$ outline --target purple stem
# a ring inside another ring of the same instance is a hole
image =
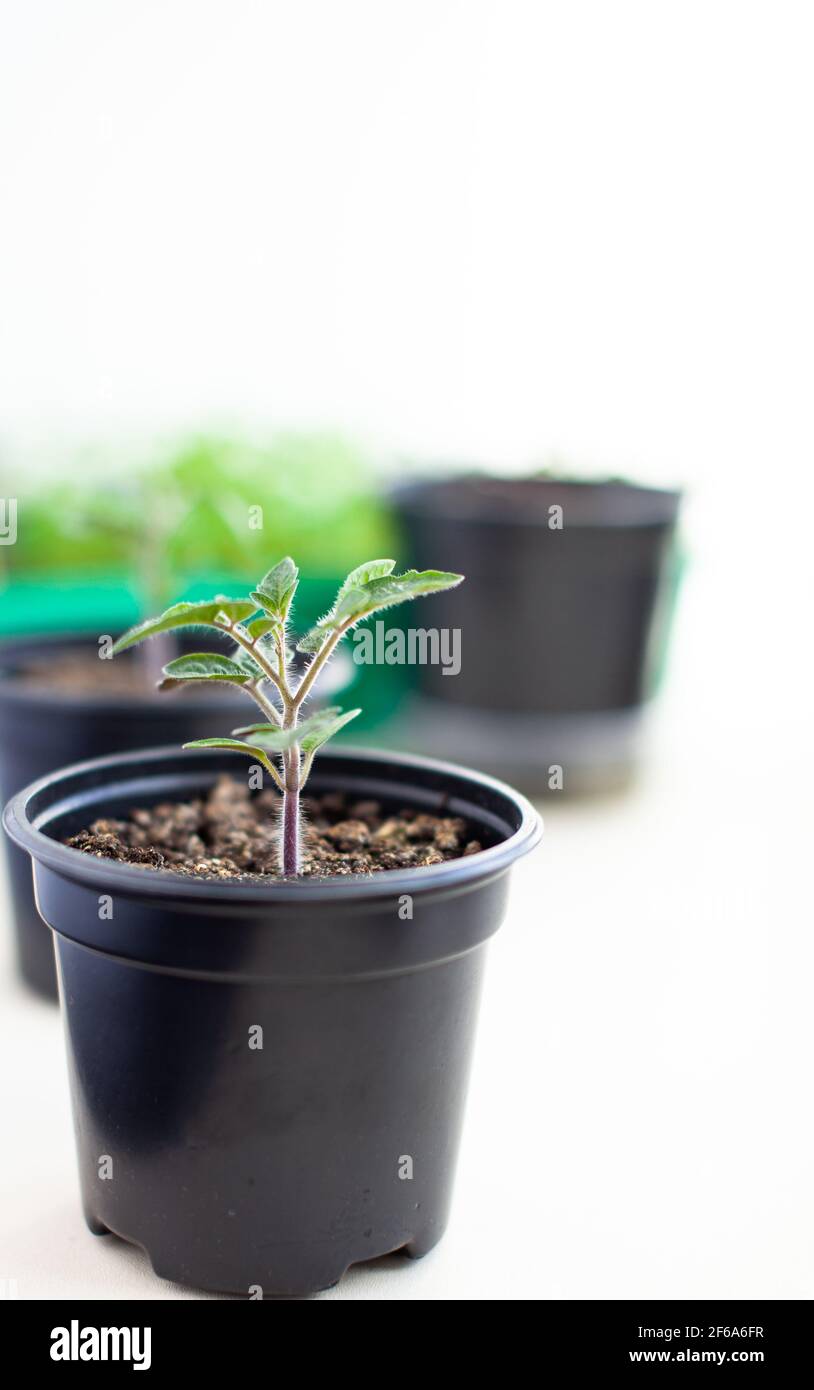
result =
[[[292,790],[285,788],[283,799],[282,869],[285,876],[296,876],[299,871],[299,789]]]

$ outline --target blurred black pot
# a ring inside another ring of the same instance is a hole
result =
[[[466,583],[454,591],[431,596],[422,604],[422,627],[461,629],[461,673],[445,676],[441,665],[421,665],[418,674],[419,697],[403,721],[403,731],[428,730],[449,756],[462,757],[519,782],[526,790],[543,791],[551,763],[563,766],[566,789],[597,784],[627,768],[634,757],[643,706],[653,692],[664,655],[667,627],[677,580],[676,526],[681,494],[618,482],[566,482],[533,478],[504,480],[474,475],[403,486],[394,496],[405,539],[405,559],[420,569],[443,558],[444,567],[466,574]]]
[[[246,702],[231,692],[187,691],[159,696],[144,691],[137,666],[137,654],[126,653],[116,661],[128,660],[133,672],[133,694],[87,694],[25,682],[20,673],[56,657],[85,652],[98,659],[98,645],[86,635],[57,635],[7,641],[0,644],[0,798],[3,802],[25,785],[68,763],[166,742],[178,743],[219,732],[225,705],[234,724],[246,719]],[[40,919],[34,901],[31,866],[28,856],[6,841],[6,854],[19,968],[26,983],[45,997],[57,1000],[57,988],[52,936]]]
[[[113,1232],[142,1246],[162,1277],[208,1290],[302,1296],[334,1284],[349,1265],[400,1249],[419,1257],[441,1239],[449,1208],[487,940],[502,923],[511,865],[538,842],[542,825],[531,807],[507,787],[461,769],[420,759],[351,750],[325,753],[314,766],[313,789],[465,817],[484,850],[437,866],[360,876],[264,883],[191,879],[99,859],[64,846],[62,839],[100,816],[119,816],[129,807],[203,795],[219,773],[241,767],[233,754],[159,749],[68,768],[18,794],[6,807],[5,824],[14,841],[33,857],[39,910],[55,932],[85,1215],[93,1233]],[[100,921],[99,895],[111,909]]]

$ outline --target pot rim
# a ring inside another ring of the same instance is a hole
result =
[[[251,883],[192,878],[174,873],[100,859],[59,842],[38,828],[52,817],[57,806],[70,807],[71,781],[77,779],[93,786],[93,774],[119,770],[158,774],[162,761],[179,757],[176,744],[99,758],[67,766],[37,780],[11,797],[3,812],[2,822],[10,838],[39,864],[88,887],[109,887],[113,878],[117,889],[135,896],[222,906],[229,902],[256,906],[330,901],[342,898],[371,898],[402,891],[411,893],[469,886],[507,870],[515,860],[533,850],[542,841],[543,819],[523,794],[487,774],[439,760],[394,751],[345,746],[321,753],[320,764],[352,760],[375,772],[393,765],[404,771],[427,772],[465,782],[503,798],[520,816],[519,826],[503,841],[473,854],[436,865],[381,871],[369,876],[353,875]],[[186,750],[185,761],[223,763],[224,772],[235,765],[221,750]],[[52,795],[44,805],[36,806],[37,799],[62,788],[65,796]],[[133,782],[131,778],[118,778],[121,786]]]
[[[166,694],[135,689],[132,695],[100,690],[79,691],[28,684],[12,671],[15,662],[46,644],[51,649],[61,647],[68,651],[77,646],[87,645],[91,651],[100,634],[71,628],[62,632],[54,631],[31,635],[12,635],[0,640],[0,702],[8,706],[31,705],[42,714],[56,710],[78,711],[84,708],[123,718],[161,714],[165,717],[180,710],[190,716],[245,702],[225,691],[213,700],[211,691],[204,697],[200,690],[174,691],[169,697],[176,702],[168,707]]]
[[[675,525],[684,495],[683,488],[640,484],[623,478],[596,478],[538,477],[526,474],[502,475],[471,470],[459,473],[449,473],[442,477],[418,476],[396,484],[389,493],[395,505],[406,512],[463,523],[486,523],[497,526],[540,528],[548,524],[548,517],[523,505],[519,489],[533,484],[543,488],[571,488],[586,495],[610,490],[643,500],[647,498],[655,510],[647,514],[589,519],[571,516],[567,524],[570,530],[588,531],[665,529]],[[517,485],[518,496],[511,508],[495,506],[487,508],[486,499],[479,499],[481,506],[462,512],[453,495],[455,489],[478,483],[497,483],[510,492]]]

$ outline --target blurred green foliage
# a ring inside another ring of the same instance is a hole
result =
[[[166,603],[183,582],[229,577],[250,579],[282,554],[294,551],[315,577],[339,577],[365,553],[389,553],[393,538],[390,516],[363,453],[338,434],[279,434],[267,445],[210,436],[192,437],[138,465],[108,454],[83,455],[72,466],[73,476],[27,495],[23,484],[18,485],[18,540],[4,555],[9,580],[70,574],[74,576],[117,575],[134,587],[145,604]]]

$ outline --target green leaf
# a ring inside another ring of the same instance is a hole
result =
[[[462,582],[464,575],[434,570],[421,571],[410,570],[401,575],[380,577],[347,592],[337,606],[334,615],[334,626],[342,625],[349,620],[356,622],[374,612],[424,595],[449,589]]]
[[[282,729],[277,726],[265,723],[254,724],[233,730],[233,735],[238,736],[246,735],[261,738],[263,747],[279,753],[299,744],[303,752],[312,752],[361,711],[357,710],[343,715],[339,706],[320,709],[293,729]]]
[[[252,594],[252,598],[272,617],[281,622],[286,621],[290,607],[298,582],[298,570],[291,557],[285,557],[267,573],[256,590]]]
[[[163,668],[165,677],[162,688],[169,688],[183,681],[225,681],[241,685],[245,684],[252,679],[252,674],[244,669],[235,661],[225,655],[210,653],[196,653],[180,657],[170,662]]]
[[[321,726],[316,726],[301,739],[300,745],[303,753],[307,755],[312,754],[339,731],[344,726],[361,713],[361,709],[355,709],[344,713],[337,713],[333,718],[325,720]]]
[[[382,559],[365,562],[351,571],[344,581],[338,592],[334,606],[334,612],[339,603],[350,590],[362,587],[372,580],[390,575],[395,567],[395,560],[389,559]]]
[[[425,595],[457,586],[464,579],[463,575],[435,570],[417,571],[413,569],[401,575],[382,573],[352,587],[347,587],[357,571],[350,575],[341,588],[333,609],[298,642],[298,651],[306,653],[315,653],[320,649],[328,634],[347,624],[352,625],[376,611]],[[367,568],[390,565],[389,561],[368,562]],[[359,568],[363,573],[367,567],[363,566]]]
[[[265,674],[253,655],[240,646],[236,646],[230,655],[230,659],[244,672],[248,675],[250,679],[256,679],[263,678]]]
[[[280,753],[287,751],[298,741],[298,730],[284,730],[275,725],[267,724],[259,724],[234,730],[235,735],[245,734],[262,740],[262,746],[267,752]]]
[[[307,633],[297,642],[297,650],[302,653],[313,654],[319,650],[328,635],[338,625],[335,621],[337,610],[347,594],[360,588],[373,580],[390,575],[395,565],[395,561],[390,559],[380,559],[365,562],[350,572],[339,589],[332,609]]]
[[[253,640],[275,630],[279,625],[279,621],[275,618],[271,618],[267,616],[263,616],[254,619],[246,625],[246,629],[249,635]]]
[[[284,746],[288,746],[293,740],[289,736],[292,731],[283,731],[280,725],[264,722],[260,722],[237,728],[232,730],[232,736],[239,737],[246,735],[268,735],[272,737],[284,734],[286,739]]]
[[[195,626],[214,626],[217,619],[222,615],[233,622],[240,622],[255,611],[257,604],[248,599],[229,599],[219,595],[215,599],[198,602],[183,602],[175,604],[158,617],[146,620],[128,630],[114,645],[112,651],[114,655],[146,639],[174,629]]]
[[[221,748],[241,752],[256,759],[271,772],[275,771],[266,753],[263,749],[242,741],[230,738],[222,738],[214,737],[191,741],[182,745],[184,749],[199,748]]]
[[[318,624],[302,637],[297,643],[297,651],[301,653],[310,654],[316,653],[320,648],[331,630],[330,622],[326,619],[322,619],[327,625],[323,627]]]

